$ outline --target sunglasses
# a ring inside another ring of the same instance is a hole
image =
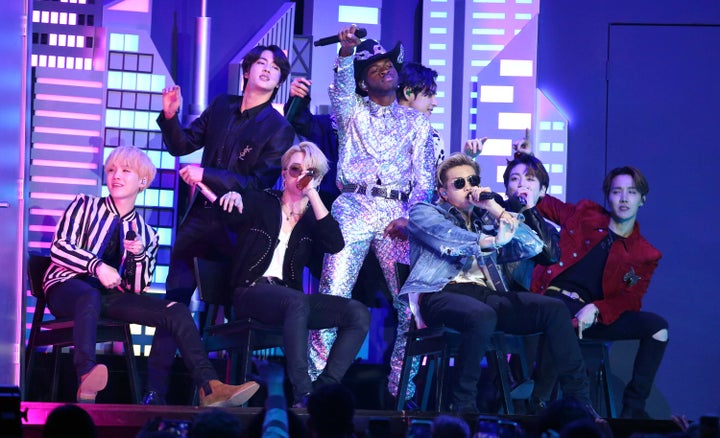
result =
[[[453,187],[458,190],[463,189],[466,184],[466,180],[471,187],[475,187],[479,186],[481,180],[478,175],[471,175],[467,177],[461,177],[457,178],[452,181]]]
[[[293,164],[286,168],[288,174],[292,177],[296,178],[303,174],[304,170],[304,169],[301,165],[297,164]],[[316,174],[317,170],[314,168],[308,168],[307,171],[307,175],[313,176]]]

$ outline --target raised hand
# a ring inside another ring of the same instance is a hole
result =
[[[182,97],[180,87],[176,85],[177,86],[168,87],[162,90],[162,98],[163,112],[166,119],[172,118],[179,110],[180,106],[182,102]]]
[[[346,57],[352,55],[355,47],[361,43],[361,39],[355,35],[357,27],[354,23],[350,27],[344,28],[337,34],[341,44],[340,56]]]
[[[533,155],[532,145],[530,141],[530,132],[529,128],[526,128],[525,135],[524,139],[517,140],[513,145],[513,153],[524,153],[529,155]]]
[[[479,155],[482,151],[484,143],[487,141],[488,137],[483,137],[481,138],[470,139],[465,142],[464,149],[465,154],[473,158]]]
[[[310,79],[299,77],[294,79],[290,85],[290,97],[298,97],[303,98],[307,96],[309,92],[309,89],[312,83]]]

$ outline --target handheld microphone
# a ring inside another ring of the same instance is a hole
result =
[[[502,196],[494,192],[481,192],[479,195],[478,199],[479,201],[490,200],[494,199],[494,200],[498,201],[498,200],[502,201]],[[468,199],[471,197],[472,193],[468,193],[467,197]]]
[[[296,96],[291,96],[288,102],[287,110],[285,114],[286,120],[292,122],[292,121],[299,110],[302,108],[303,98]]]
[[[199,181],[196,185],[200,192],[201,193],[212,203],[216,202],[217,196],[208,186],[207,187],[204,183],[200,182]]]
[[[302,190],[303,189],[307,186],[314,177],[315,173],[316,172],[312,169],[308,169],[307,173],[296,183],[297,188]]]
[[[338,43],[340,42],[338,35],[332,35],[334,36],[326,37],[322,38],[314,42],[315,47],[321,46],[325,46]],[[363,38],[367,36],[367,29],[363,28],[356,28],[354,34],[359,38]]]
[[[521,212],[526,205],[527,201],[525,197],[521,196],[511,196],[508,200],[507,204],[508,210],[517,213]]]
[[[133,255],[128,253],[124,260],[122,269],[123,273],[122,275],[123,277],[122,283],[127,287],[133,283],[133,279],[135,278],[136,268]],[[129,229],[126,233],[125,240],[136,240],[137,234],[133,229]],[[123,287],[119,286],[117,288],[120,292],[124,292]]]

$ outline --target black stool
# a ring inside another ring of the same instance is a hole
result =
[[[429,360],[426,380],[420,405],[422,412],[427,410],[431,390],[434,388],[436,404],[436,410],[440,412],[444,405],[445,379],[448,363],[451,357],[456,356],[460,343],[460,332],[447,327],[430,327],[408,331],[405,354],[402,371],[398,388],[397,405],[397,410],[402,411],[405,407],[407,388],[409,383],[412,364],[414,358],[427,356]],[[522,382],[532,384],[529,367],[524,354],[524,339],[539,334],[519,335],[513,335],[498,331],[492,335],[486,354],[488,366],[494,368],[497,372],[499,383],[498,387],[504,414],[515,414],[513,402],[513,390],[510,379],[510,370],[507,359],[507,354],[516,354],[520,358],[522,377]]]
[[[600,411],[600,398],[602,397],[604,401],[605,416],[608,418],[617,418],[617,414],[614,402],[614,393],[608,377],[611,375],[609,356],[609,351],[613,341],[598,339],[585,339],[578,340],[579,342],[590,378],[590,384],[591,400],[596,410]]]

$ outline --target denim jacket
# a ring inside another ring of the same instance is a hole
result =
[[[521,222],[512,240],[497,250],[482,250],[479,245],[479,240],[486,235],[496,235],[497,221],[489,215],[487,211],[477,208],[473,210],[471,220],[473,231],[466,230],[465,221],[460,211],[448,203],[437,205],[421,202],[412,206],[409,212],[408,232],[410,240],[411,262],[411,271],[399,294],[409,294],[412,308],[412,294],[435,292],[441,291],[445,285],[456,277],[462,268],[465,257],[476,256],[479,265],[486,265],[491,278],[488,283],[492,283],[496,290],[506,290],[504,280],[499,270],[495,268],[500,264],[533,257],[541,252],[543,247],[542,240],[528,226]]]

